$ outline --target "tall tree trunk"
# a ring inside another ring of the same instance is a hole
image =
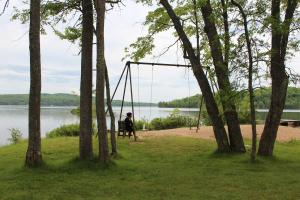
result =
[[[271,71],[272,85],[271,102],[268,115],[266,119],[264,128],[259,145],[258,154],[264,156],[272,156],[275,142],[282,114],[284,108],[288,84],[288,77],[285,71],[285,61],[286,51],[290,30],[290,25],[293,18],[294,13],[297,6],[298,2],[297,0],[288,0],[287,5],[284,22],[280,23],[280,8],[281,0],[272,0],[272,4],[271,15],[273,19],[273,22],[271,26],[272,32],[271,62]],[[279,30],[280,25],[285,31]]]
[[[107,105],[109,113],[111,120],[111,146],[112,150],[111,155],[117,155],[117,149],[115,125],[115,116],[113,112],[111,100],[110,93],[110,85],[107,66],[106,64],[105,77],[106,87],[106,91]]]
[[[264,156],[272,156],[275,142],[276,141],[277,133],[285,102],[286,95],[288,84],[288,77],[284,74],[285,75],[281,78],[276,80],[272,80],[272,84],[271,103],[269,110],[269,112],[266,119],[264,128],[260,141],[259,145],[258,154]],[[282,71],[280,70],[273,70],[274,73],[282,73]],[[274,72],[274,71],[278,71],[279,72]]]
[[[197,13],[198,9],[197,2],[196,0],[193,0],[193,12],[195,20],[196,37],[197,54],[196,55],[199,60],[200,60],[200,38],[199,27],[198,12]]]
[[[221,0],[222,7],[223,11],[222,13],[224,26],[224,47],[225,45],[224,52],[224,63],[228,69],[229,62],[230,44],[229,24],[228,19],[228,0]]]
[[[93,155],[92,140],[92,79],[92,69],[93,49],[92,51],[93,43],[93,6],[91,0],[82,0],[82,10],[83,14],[82,19],[82,42],[81,65],[81,74],[80,97],[80,139],[79,137],[80,143],[80,159],[91,159]]]
[[[248,76],[248,87],[250,102],[250,114],[251,118],[252,136],[252,141],[251,160],[253,162],[255,162],[256,158],[256,147],[257,139],[256,124],[255,107],[254,100],[253,81],[253,56],[251,46],[251,42],[248,29],[247,15],[245,13],[243,8],[240,4],[233,0],[231,0],[232,4],[236,6],[239,10],[242,16],[243,20],[245,35],[246,39],[249,63]]]
[[[227,64],[223,59],[221,43],[219,38],[220,38],[216,28],[215,22],[213,18],[213,11],[210,2],[210,0],[206,0],[207,3],[201,4],[201,10],[205,25],[204,29],[208,38],[212,57],[215,68],[218,83],[220,90],[220,95],[225,117],[228,127],[229,136],[230,144],[231,149],[236,152],[245,152],[245,148],[239,124],[238,115],[236,111],[236,107],[232,99],[233,93],[230,83],[229,78],[229,72]],[[227,14],[225,11],[223,15],[226,20]],[[226,49],[227,53],[228,53],[229,44],[227,44]],[[228,34],[227,36],[227,43],[229,42]],[[228,23],[226,27],[228,28]]]
[[[197,80],[202,92],[204,99],[205,99],[207,111],[212,121],[215,136],[218,146],[218,152],[229,152],[230,150],[229,144],[225,128],[224,129],[224,124],[219,114],[218,108],[213,95],[207,78],[203,70],[203,67],[198,59],[186,34],[185,33],[178,17],[175,13],[173,9],[167,0],[160,0],[160,3],[163,5],[172,21],[179,36],[182,42],[184,47],[188,54],[194,74]]]
[[[40,122],[40,107],[41,85],[41,67],[40,44],[40,0],[30,0],[30,23],[29,38],[30,60],[30,84],[29,107],[29,132],[28,147],[26,155],[25,165],[30,167],[34,167],[39,165],[42,161],[41,145]]]
[[[97,119],[98,129],[99,151],[99,157],[102,162],[107,162],[109,159],[109,150],[108,146],[107,127],[106,123],[105,102],[105,80],[106,66],[104,50],[104,33],[105,11],[105,0],[95,0],[95,6],[97,14],[97,25],[96,29],[97,35],[97,69],[96,92],[96,107]]]

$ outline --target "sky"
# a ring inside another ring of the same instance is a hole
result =
[[[29,93],[29,59],[28,36],[29,25],[10,20],[13,8],[13,6],[20,6],[20,1],[13,1],[9,6],[4,15],[0,17],[0,94]],[[114,89],[124,67],[126,60],[121,61],[125,54],[124,48],[136,40],[136,38],[145,34],[147,29],[142,24],[148,11],[154,9],[136,3],[132,0],[124,1],[125,6],[117,7],[107,13],[105,25],[105,43],[106,59],[108,67],[111,84],[111,89]],[[46,35],[41,35],[42,77],[42,93],[79,93],[80,83],[80,59],[78,46],[66,41],[60,40],[49,28]],[[135,101],[151,102],[166,101],[200,93],[199,87],[191,71],[185,68],[163,67],[153,67],[153,74],[151,66],[133,66],[132,71],[134,98]],[[148,62],[161,62],[186,64],[175,46],[166,54],[160,57],[147,56],[143,61]],[[169,33],[159,34],[155,42],[157,47],[153,55],[159,55],[167,46],[176,40]],[[289,62],[295,71],[300,73],[300,69],[296,66],[300,60],[300,55],[297,53],[295,58]],[[121,99],[123,86],[123,81],[117,93],[116,99]],[[127,90],[126,99],[131,99]]]

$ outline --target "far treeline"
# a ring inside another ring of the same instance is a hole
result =
[[[174,108],[199,108],[200,103],[201,99],[201,96],[202,95],[198,94],[193,96],[180,99],[173,100],[168,102],[159,102],[158,105],[159,107]],[[271,88],[260,88],[256,90],[255,91],[255,105],[256,109],[266,109],[270,107]],[[285,109],[300,109],[300,88],[290,87],[289,87],[287,92],[287,96],[285,104]],[[241,103],[238,104],[245,104],[249,103],[249,96],[248,94],[244,92],[240,92],[239,94],[234,97],[234,99]]]
[[[73,94],[61,93],[57,93],[55,94],[41,94],[41,105],[44,106],[79,106],[80,102],[80,96]],[[4,95],[0,95],[0,105],[28,105],[28,94],[2,94]],[[134,102],[134,105],[144,106],[157,105],[157,104],[146,103],[142,102],[138,103]],[[120,100],[115,100],[112,102],[112,106],[121,106],[122,101]],[[130,106],[132,104],[129,102],[124,101],[124,105],[126,106]],[[95,98],[93,98],[93,103],[95,100]]]

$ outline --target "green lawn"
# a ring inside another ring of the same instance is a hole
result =
[[[288,143],[276,144],[276,157],[271,159],[259,158],[259,162],[255,164],[249,163],[249,154],[241,155],[214,155],[215,144],[211,141],[197,139],[177,137],[160,137],[137,142],[130,142],[126,139],[119,139],[119,149],[121,156],[113,161],[109,168],[100,167],[99,163],[91,161],[87,163],[76,161],[78,149],[78,138],[56,138],[43,140],[43,157],[46,165],[39,169],[27,169],[23,167],[23,161],[26,148],[26,142],[0,148],[0,200],[11,199],[32,200],[55,199],[59,200],[68,199],[73,200],[82,199],[86,200],[93,199],[120,199],[124,200],[167,199],[219,199],[231,200],[236,199],[300,199],[300,142],[293,141]]]

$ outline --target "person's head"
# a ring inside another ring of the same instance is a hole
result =
[[[130,112],[128,112],[127,115],[127,117],[131,118],[132,117],[132,113]]]

